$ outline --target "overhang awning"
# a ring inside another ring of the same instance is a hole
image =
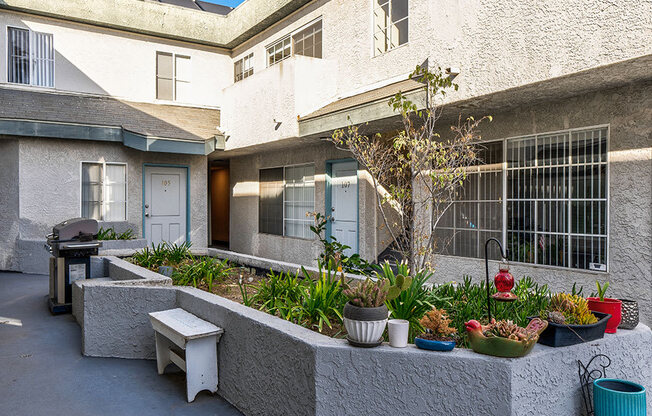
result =
[[[0,88],[0,135],[120,142],[126,146],[143,151],[187,154],[206,155],[216,150],[224,150],[224,137],[218,129],[220,121],[220,111],[215,109],[133,102],[107,97],[35,91],[16,88]]]
[[[600,90],[605,90],[631,84],[652,80],[652,54],[589,69],[562,76],[468,98],[460,99],[454,94],[447,95],[441,115],[442,119],[453,122],[460,114],[478,116],[474,112],[489,114],[522,106],[563,99]],[[377,131],[387,131],[401,127],[400,117],[388,104],[388,99],[400,91],[421,109],[425,107],[425,96],[424,85],[412,80],[405,80],[333,102],[308,115],[299,118],[299,131],[302,138],[329,136],[332,131],[351,125],[361,125],[369,122],[368,128]]]

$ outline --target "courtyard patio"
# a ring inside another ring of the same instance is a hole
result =
[[[0,273],[0,366],[2,373],[0,380],[0,415],[7,415],[126,415],[203,415],[234,416],[242,414],[218,396],[202,391],[191,405],[185,401],[185,376],[181,371],[173,372],[172,366],[164,376],[157,376],[155,361],[84,357],[81,353],[80,328],[70,314],[54,316],[47,309],[48,276],[14,273]]]

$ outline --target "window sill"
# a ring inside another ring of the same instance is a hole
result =
[[[528,267],[536,269],[549,270],[555,270],[560,272],[586,274],[589,275],[603,276],[610,273],[608,266],[606,271],[602,271],[572,268],[557,266],[553,266],[538,264],[519,262],[513,261],[509,261],[509,264],[520,267]],[[436,257],[449,259],[451,260],[484,262],[484,258],[465,257],[461,256],[447,255],[436,255]],[[493,264],[497,264],[501,262],[500,260],[489,259],[489,262]]]
[[[409,41],[405,43],[396,47],[389,49],[381,53],[377,54],[374,53],[371,59],[381,57],[386,55],[389,53],[405,47],[409,46]]]
[[[262,235],[272,237],[280,238],[284,239],[297,240],[304,242],[309,241],[318,241],[314,238],[305,238],[289,236],[273,234],[261,232],[258,232],[259,235]]]

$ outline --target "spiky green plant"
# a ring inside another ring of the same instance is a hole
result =
[[[540,314],[542,319],[547,319],[556,323],[572,325],[586,325],[596,323],[597,319],[589,309],[587,300],[580,296],[564,293],[557,293],[551,297],[550,302],[546,309],[542,310]]]

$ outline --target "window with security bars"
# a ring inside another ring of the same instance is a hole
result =
[[[268,66],[271,66],[280,62],[290,57],[291,55],[291,41],[290,37],[287,37],[275,43],[267,48]]]
[[[8,74],[8,82],[13,83],[47,87],[54,87],[54,57],[53,34],[35,32],[25,29],[7,27],[8,51],[8,62],[7,66]]]
[[[97,220],[110,221],[126,221],[127,207],[127,196],[126,165],[122,164],[94,162],[83,162],[81,169],[81,216],[85,218],[92,218]]]
[[[502,169],[491,170],[491,162],[487,167],[480,166],[477,173],[470,173],[463,190],[456,198],[453,211],[443,218],[437,232],[442,236],[438,239],[452,241],[443,253],[468,257],[482,257],[486,238],[498,237],[510,251],[510,261],[580,269],[606,271],[608,262],[607,230],[608,204],[608,127],[601,127],[535,135],[508,139],[500,142],[505,155]],[[495,204],[500,205],[501,215],[495,216]],[[477,201],[469,201],[469,195],[479,195]],[[487,182],[496,184],[496,179],[503,186],[493,186]],[[487,189],[489,193],[483,196],[482,189]],[[504,204],[499,203],[505,194]],[[492,173],[500,178],[492,178]]]
[[[294,53],[296,55],[300,55],[318,58],[322,58],[322,23],[321,20],[300,31],[292,36],[293,41]]]
[[[263,233],[308,239],[314,238],[310,230],[313,220],[306,213],[314,211],[314,164],[265,169],[261,169],[259,175],[260,182],[259,215],[259,232]]]
[[[234,63],[234,82],[240,81],[252,75],[254,71],[253,66],[253,53],[252,53],[244,57]]]
[[[408,42],[408,0],[374,0],[374,54],[378,55],[383,53]]]
[[[492,237],[502,240],[502,190],[503,174],[502,170],[503,142],[484,143],[479,150],[479,159],[481,163],[468,169],[466,179],[463,188],[458,189],[453,203],[445,212],[438,225],[438,252],[466,257],[484,258],[484,242]],[[492,248],[490,258],[498,258],[498,252]]]

